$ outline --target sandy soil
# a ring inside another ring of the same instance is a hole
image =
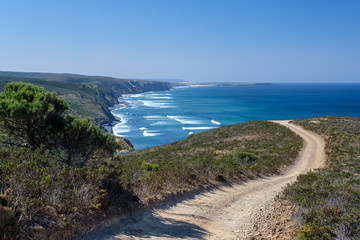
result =
[[[289,121],[273,121],[289,128],[303,138],[304,142],[304,146],[294,164],[285,170],[281,174],[249,181],[238,184],[224,186],[192,196],[192,197],[175,201],[163,207],[136,214],[119,222],[109,227],[105,227],[81,238],[90,240],[95,239],[268,239],[273,237],[260,237],[259,233],[254,234],[256,224],[261,223],[260,219],[266,219],[266,215],[273,211],[274,202],[274,198],[282,189],[286,184],[294,181],[299,174],[304,173],[312,169],[318,168],[324,165],[325,161],[324,141],[319,135],[306,131],[300,127],[289,123]]]

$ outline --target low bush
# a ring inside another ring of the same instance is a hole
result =
[[[0,239],[14,239],[17,235],[18,234],[20,229],[20,225],[16,218],[12,212],[11,208],[4,206],[0,205]]]
[[[293,122],[307,129],[322,135],[326,141],[326,150],[327,158],[326,167],[304,175],[299,176],[296,182],[288,186],[284,192],[286,197],[292,200],[299,208],[297,213],[301,218],[301,222],[302,226],[299,230],[298,239],[360,239],[360,149],[360,118],[354,117],[338,117],[329,116],[325,117],[308,119],[300,119]]]
[[[4,91],[0,95],[0,209],[1,213],[0,222],[0,239],[10,239],[20,231],[20,237],[29,238],[30,229],[35,229],[35,223],[38,229],[50,227],[56,227],[63,228],[71,225],[78,218],[79,214],[83,216],[92,211],[103,211],[109,207],[111,199],[124,199],[117,195],[125,193],[119,183],[109,184],[110,175],[107,163],[114,155],[116,150],[126,148],[123,140],[103,131],[88,119],[68,114],[68,104],[61,98],[57,97],[55,93],[46,91],[41,87],[26,83],[17,82],[7,84]],[[116,200],[113,204],[122,204]],[[106,190],[112,191],[110,196]]]
[[[32,150],[27,148],[0,149],[0,189],[1,211],[0,228],[7,229],[3,238],[7,238],[21,226],[24,230],[30,224],[43,214],[47,215],[55,221],[58,214],[62,214],[69,217],[75,208],[77,212],[83,212],[94,208],[97,210],[105,208],[109,205],[104,199],[106,199],[106,192],[100,189],[101,183],[98,172],[87,168],[79,169],[60,165],[60,162],[46,150],[40,149]],[[53,209],[52,214],[48,215],[47,207]],[[70,223],[72,219],[68,219]]]
[[[289,164],[296,156],[302,145],[301,138],[288,129],[275,123],[257,121],[222,127],[190,136],[184,140],[157,147],[141,150],[118,156],[113,160],[114,169],[122,169],[119,173],[119,180],[124,188],[133,192],[142,200],[153,196],[193,189],[211,184],[217,184],[217,181],[234,181],[277,172],[281,166]]]

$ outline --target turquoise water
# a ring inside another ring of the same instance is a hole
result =
[[[360,116],[360,84],[343,84],[281,84],[246,86],[220,86],[176,88],[169,91],[159,92],[149,92],[141,94],[132,95],[120,100],[126,103],[125,107],[113,111],[113,114],[121,118],[122,122],[113,127],[114,134],[130,139],[136,149],[140,149],[168,143],[186,138],[188,135],[226,125],[254,120],[279,120],[331,115],[339,115]]]

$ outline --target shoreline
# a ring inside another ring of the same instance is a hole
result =
[[[197,83],[190,83],[186,85],[176,86],[172,86],[169,90],[149,91],[145,91],[141,93],[129,93],[123,94],[119,97],[118,98],[118,104],[116,104],[112,107],[108,107],[111,113],[114,117],[116,119],[121,122],[121,119],[113,114],[112,111],[120,109],[127,106],[128,105],[124,102],[119,101],[120,99],[124,99],[129,97],[129,96],[151,92],[162,92],[171,91],[174,89],[186,88],[193,87],[206,87],[227,86],[250,86],[267,85],[271,85],[274,83],[251,83],[221,82],[217,82],[213,83],[203,83],[205,84]],[[111,126],[111,122],[107,124]]]
[[[100,126],[108,132],[109,132],[117,137],[121,137],[123,136],[119,136],[114,133],[113,129],[117,124],[122,123],[122,119],[120,117],[113,113],[114,110],[118,110],[123,108],[127,106],[128,104],[124,102],[121,102],[120,99],[124,99],[128,97],[133,95],[142,94],[150,92],[161,92],[170,91],[176,87],[173,87],[168,90],[150,91],[145,91],[141,93],[131,93],[123,94],[119,97],[117,98],[118,102],[118,103],[111,107],[108,107],[108,110],[109,108],[111,114],[115,120],[112,120],[105,124],[103,124]]]
[[[112,115],[116,120],[102,126],[107,130],[107,131],[118,137],[123,137],[122,133],[116,134],[113,128],[119,124],[126,124],[126,118],[124,123],[123,119],[121,119],[125,116],[121,116],[113,113],[113,111],[122,109],[122,108],[126,107],[130,104],[124,101],[134,95],[138,95],[148,93],[163,93],[170,92],[177,89],[188,88],[214,87],[225,86],[223,87],[240,86],[249,86],[270,85],[267,83],[232,83],[232,84],[224,82],[225,83],[206,83],[202,84],[194,83],[186,85],[178,86],[172,86],[169,90],[149,91],[145,91],[141,93],[130,93],[122,94],[118,99],[118,104],[116,104],[112,107],[108,107]],[[211,123],[216,125],[216,127],[222,126],[212,118]],[[193,132],[190,132],[189,135],[194,134]],[[200,130],[196,127],[192,127],[198,130]],[[181,129],[185,130],[184,127]],[[203,130],[208,130],[204,128]]]

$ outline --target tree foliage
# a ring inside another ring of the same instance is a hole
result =
[[[63,127],[63,114],[68,108],[67,103],[52,92],[47,92],[42,88],[26,83],[16,82],[7,84],[4,92],[0,93],[0,121],[3,134],[7,135],[6,143],[11,145],[24,146],[30,146],[33,148],[37,148],[42,145],[49,146],[54,143]]]
[[[80,215],[90,210],[97,211],[107,209],[109,202],[106,188],[111,189],[113,199],[121,199],[123,192],[120,184],[113,184],[110,176],[104,182],[105,190],[102,186],[108,170],[106,166],[109,159],[113,157],[116,149],[122,149],[121,143],[117,143],[115,136],[102,130],[87,118],[67,114],[68,104],[54,93],[46,91],[42,88],[26,83],[17,82],[7,84],[4,92],[0,93],[0,239],[29,239],[31,231],[22,231],[38,223],[46,228],[56,226],[62,228],[78,222]]]
[[[116,149],[120,147],[115,140],[114,136],[101,130],[100,128],[91,122],[89,118],[85,118],[64,113],[69,109],[68,104],[61,98],[57,97],[55,93],[46,91],[42,88],[28,83],[17,82],[7,84],[4,92],[0,93],[0,118],[2,141],[5,146],[13,146],[28,147],[36,149],[42,146],[56,154],[62,161],[68,165],[78,167],[83,167],[89,160],[94,159],[112,157]]]
[[[65,127],[62,133],[61,145],[66,153],[67,157],[65,161],[67,165],[73,165],[78,167],[82,167],[87,162],[91,159],[96,159],[102,157],[111,156],[114,152],[118,146],[113,135],[104,132],[98,127],[91,122],[89,118],[83,118],[78,116],[70,115],[66,115],[64,119],[65,119]]]

